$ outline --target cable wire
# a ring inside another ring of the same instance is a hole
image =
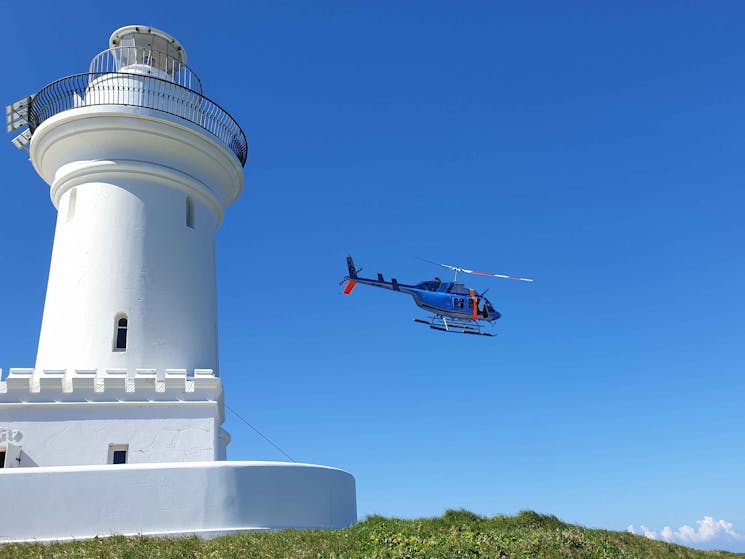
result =
[[[225,407],[235,415],[239,419],[243,422],[254,431],[280,452],[292,462],[294,463],[296,462],[292,457],[255,427],[229,406],[225,403]]]

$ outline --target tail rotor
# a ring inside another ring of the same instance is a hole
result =
[[[358,273],[362,271],[362,268],[356,269],[351,255],[348,255],[346,258],[348,269],[348,277],[345,277],[341,282],[342,285],[346,280],[348,282],[343,291],[344,294],[347,295],[351,293],[354,288],[357,284],[356,280],[358,277]]]

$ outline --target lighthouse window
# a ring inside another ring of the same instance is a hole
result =
[[[128,445],[124,444],[109,444],[108,463],[111,464],[127,464]]]
[[[75,211],[77,192],[74,187],[70,192],[68,201],[67,212],[67,222],[71,222],[75,215]]]
[[[127,338],[128,320],[126,316],[119,315],[116,320],[115,333],[115,342],[114,349],[117,351],[122,351],[126,350]]]
[[[191,197],[186,197],[186,225],[190,228],[194,229],[194,206],[193,201]]]

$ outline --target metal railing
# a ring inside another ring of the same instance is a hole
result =
[[[46,86],[34,96],[28,111],[29,128],[32,134],[39,125],[47,119],[62,112],[81,107],[109,105],[134,106],[158,111],[179,117],[199,126],[214,135],[230,149],[244,166],[247,158],[247,143],[245,135],[235,120],[216,103],[197,92],[172,81],[142,74],[115,72],[102,72],[68,76]]]
[[[150,67],[153,76],[172,81],[181,86],[202,93],[202,82],[196,73],[178,59],[163,52],[140,47],[128,46],[126,47],[115,47],[101,52],[92,59],[89,70],[91,74],[118,72],[127,72],[127,67]]]

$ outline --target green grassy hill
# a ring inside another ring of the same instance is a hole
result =
[[[545,558],[632,559],[701,558],[724,557],[745,559],[745,555],[713,551],[706,552],[650,540],[630,533],[588,529],[564,523],[553,517],[526,511],[512,517],[484,518],[466,511],[448,511],[440,518],[409,520],[390,519],[374,516],[352,527],[338,531],[288,531],[239,535],[203,540],[195,537],[174,539],[120,536],[77,542],[53,544],[11,544],[0,547],[0,555],[3,559],[58,558],[119,558],[124,559],[155,558],[239,558],[254,559],[273,558],[311,559],[371,558],[491,558],[500,559]]]

